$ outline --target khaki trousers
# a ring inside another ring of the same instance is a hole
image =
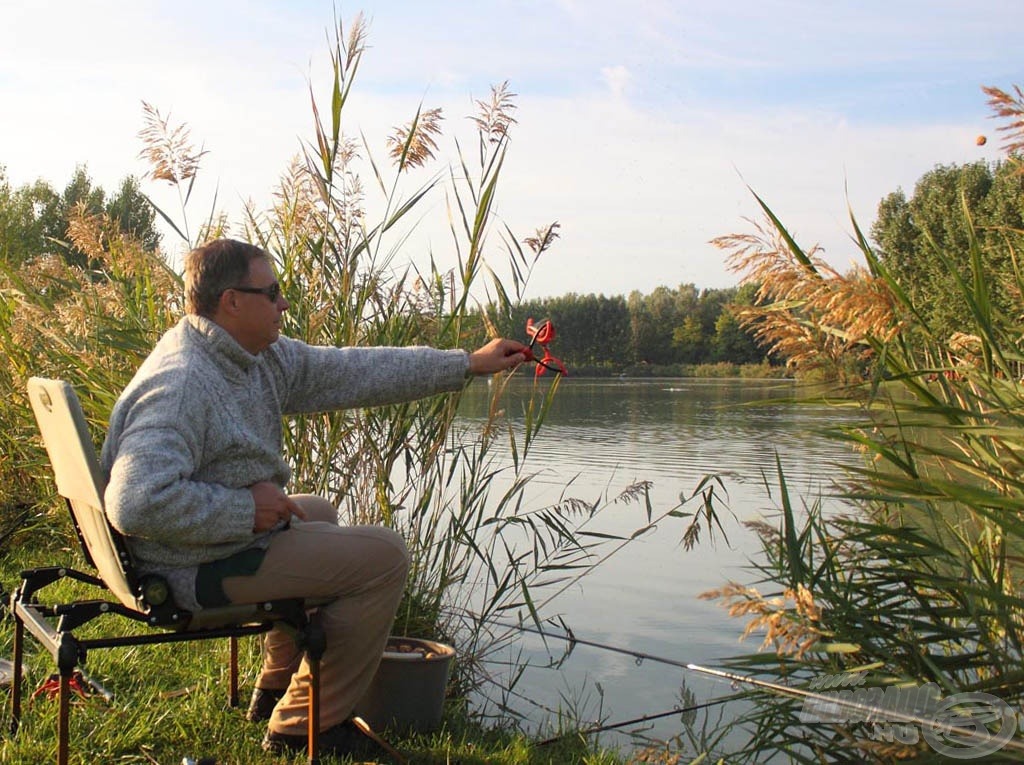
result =
[[[403,591],[410,560],[402,537],[391,529],[375,526],[339,527],[336,509],[323,498],[312,495],[292,496],[308,515],[306,522],[293,518],[290,528],[276,534],[256,574],[224,578],[223,591],[235,604],[291,597],[338,597],[336,601],[320,609],[327,645],[321,663],[321,730],[325,730],[347,719],[364,693],[377,669]],[[255,686],[267,690],[288,689],[269,720],[270,729],[281,734],[306,735],[310,677],[309,667],[291,635],[277,628],[264,636],[263,667]]]

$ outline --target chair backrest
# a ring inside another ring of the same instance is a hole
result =
[[[78,399],[73,389],[67,382],[33,377],[28,381],[28,394],[54,473],[58,492],[67,500],[84,552],[109,590],[126,606],[133,609],[141,609],[144,605],[135,593],[133,566],[124,539],[109,523],[104,511],[103,499],[106,482]]]

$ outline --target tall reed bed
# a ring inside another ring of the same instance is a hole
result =
[[[744,312],[743,320],[795,366],[823,370],[843,389],[845,406],[859,406],[862,422],[831,433],[864,454],[864,463],[836,489],[848,512],[826,514],[820,498],[794,498],[780,469],[770,479],[779,524],[751,523],[762,544],[762,555],[753,562],[755,586],[732,583],[706,596],[721,600],[769,650],[733,660],[732,665],[757,677],[809,690],[848,682],[866,687],[899,688],[935,683],[945,701],[966,693],[988,693],[1016,715],[1024,703],[1024,599],[1021,586],[1024,535],[1024,399],[1021,313],[1001,314],[990,299],[991,288],[973,226],[970,245],[971,273],[955,273],[957,286],[971,311],[969,324],[950,337],[934,332],[853,220],[856,239],[867,267],[840,275],[796,243],[782,223],[762,201],[766,223],[754,233],[720,238],[717,243],[729,253],[733,267],[761,285],[758,304]],[[754,709],[739,722],[747,728],[749,745],[729,761],[761,762],[769,753],[783,753],[796,762],[843,762],[948,761],[947,757],[1021,760],[1021,732],[996,752],[954,733],[933,732],[925,725],[896,725],[837,710],[845,722],[809,722],[803,700],[754,692]],[[999,715],[981,716],[972,698],[949,702],[945,718],[998,737],[1013,732]],[[949,255],[936,248],[935,262],[951,268]],[[1022,104],[1003,94],[1001,105],[1013,104],[1019,120]],[[1011,235],[1006,236],[1007,257],[1016,258]],[[1023,294],[1019,273],[1015,283],[1001,286]],[[966,205],[949,213],[971,218]],[[1019,121],[1008,126],[1019,141]]]
[[[144,106],[143,151],[152,168],[149,181],[169,183],[177,192],[180,211],[157,210],[188,247],[226,233],[258,243],[272,255],[289,308],[285,332],[311,343],[340,346],[425,344],[441,347],[474,347],[495,333],[487,317],[504,314],[524,295],[533,265],[555,241],[557,224],[544,225],[520,240],[502,223],[499,244],[493,244],[494,212],[514,120],[515,96],[504,83],[476,105],[474,147],[466,152],[456,140],[455,159],[445,166],[439,161],[442,113],[422,106],[384,142],[388,161],[376,160],[369,140],[356,141],[343,131],[351,89],[366,49],[367,28],[360,16],[347,28],[335,25],[325,94],[310,86],[314,134],[280,178],[269,210],[249,206],[235,229],[214,209],[198,227],[189,223],[190,199],[206,152],[195,148],[184,125],[175,125],[154,106]],[[474,429],[454,427],[459,395],[440,396],[405,405],[301,417],[286,424],[285,449],[295,472],[291,489],[321,493],[337,504],[348,522],[385,524],[403,531],[412,553],[412,571],[395,630],[455,642],[461,658],[453,686],[461,697],[497,678],[488,668],[489,657],[518,637],[514,630],[493,627],[497,618],[543,621],[545,603],[629,540],[590,530],[596,516],[610,506],[631,502],[637,509],[636,537],[671,519],[690,526],[679,530],[695,539],[697,516],[678,507],[653,509],[644,482],[598,498],[566,498],[549,507],[530,507],[525,492],[531,481],[530,453],[559,388],[558,378],[544,377],[520,411],[506,410],[504,393],[509,377],[500,375],[490,380],[488,420]],[[0,274],[6,300],[0,305],[0,421],[6,484],[20,487],[22,501],[45,511],[54,506],[47,467],[23,393],[30,375],[61,376],[75,385],[99,442],[114,400],[159,336],[181,316],[181,279],[160,255],[150,255],[104,218],[81,214],[69,233],[92,260],[87,270],[44,255]],[[456,266],[443,272],[433,262],[419,270],[406,263],[407,225],[439,193],[446,198]],[[412,185],[409,169],[441,165],[442,169],[421,185]],[[367,194],[380,194],[383,212],[374,222],[367,213]],[[711,527],[713,517],[707,508],[699,517]],[[50,528],[61,513],[44,517]],[[493,297],[478,307],[481,293]],[[368,182],[359,168],[371,168]]]

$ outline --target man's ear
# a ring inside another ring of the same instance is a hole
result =
[[[240,310],[240,304],[238,298],[238,294],[235,290],[227,289],[220,296],[218,300],[217,313],[223,316],[228,316],[232,317],[237,316]]]

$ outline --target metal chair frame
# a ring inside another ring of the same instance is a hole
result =
[[[308,719],[308,763],[319,763],[320,666],[326,639],[315,608],[330,601],[289,599],[200,610],[194,613],[178,608],[169,596],[166,583],[158,578],[139,576],[123,536],[108,523],[103,508],[104,479],[78,398],[68,382],[33,378],[28,383],[28,394],[54,471],[58,492],[65,498],[87,563],[98,571],[99,577],[63,566],[48,566],[21,571],[21,583],[11,595],[10,607],[15,623],[10,731],[16,734],[22,717],[21,688],[23,678],[24,634],[26,629],[52,655],[59,672],[57,765],[68,764],[71,677],[93,649],[228,638],[230,643],[228,704],[238,707],[238,638],[266,632],[279,624],[292,630],[310,665],[312,675]],[[45,604],[38,597],[46,587],[66,577],[107,591],[117,599],[95,599]],[[76,629],[113,614],[149,626],[153,631],[137,634],[114,634],[84,639],[75,635]]]

